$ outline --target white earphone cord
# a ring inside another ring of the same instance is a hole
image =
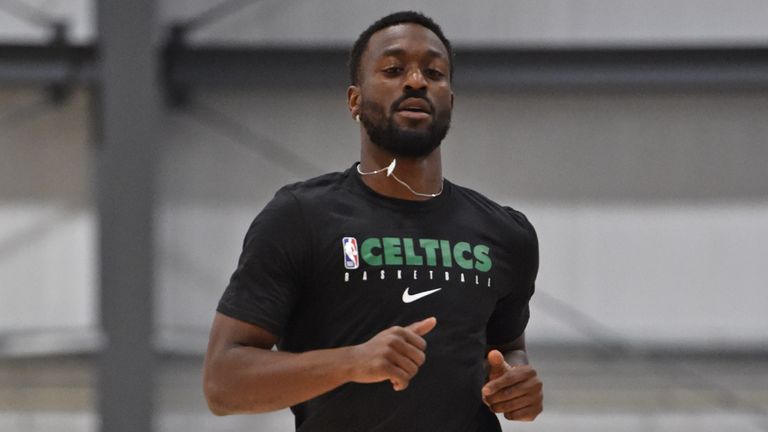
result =
[[[417,192],[410,187],[407,183],[397,177],[394,173],[394,169],[396,165],[396,159],[393,159],[392,163],[387,167],[372,171],[368,172],[363,172],[360,167],[360,162],[356,166],[357,171],[361,176],[374,175],[386,171],[387,171],[387,176],[395,179],[399,183],[405,187],[413,194],[417,196],[434,198],[438,196],[443,193],[444,187],[444,179],[441,185],[440,190],[436,193],[423,193]]]

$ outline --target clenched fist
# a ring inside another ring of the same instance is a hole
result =
[[[504,413],[504,417],[510,420],[532,421],[543,411],[543,402],[542,383],[534,369],[527,365],[520,365],[510,366],[498,350],[493,350],[488,353],[489,379],[482,391],[483,401],[496,413]]]
[[[360,383],[374,383],[389,380],[396,391],[401,391],[407,388],[411,379],[415,376],[421,366],[425,361],[425,351],[427,344],[423,337],[436,326],[436,318],[431,317],[424,320],[416,322],[405,327],[395,326],[382,331],[365,343],[352,347],[351,353],[352,375],[352,381]]]

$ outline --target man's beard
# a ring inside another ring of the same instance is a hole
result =
[[[450,110],[444,110],[440,112],[435,111],[434,107],[421,92],[406,92],[391,105],[390,112],[390,117],[386,118],[382,106],[372,102],[363,101],[362,103],[360,119],[368,134],[371,141],[379,147],[398,157],[419,158],[427,156],[438,147],[447,134],[450,126],[451,114]],[[420,98],[428,102],[431,108],[432,121],[427,129],[418,130],[412,129],[403,129],[395,124],[394,116],[400,104],[406,99],[411,97]]]

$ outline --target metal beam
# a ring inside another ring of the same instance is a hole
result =
[[[685,48],[569,49],[557,48],[517,49],[463,48],[455,49],[455,85],[466,88],[519,89],[625,88],[632,89],[639,87],[647,89],[714,88],[768,88],[768,48]],[[167,57],[172,73],[167,76],[171,87],[236,87],[245,86],[278,88],[283,87],[310,87],[343,86],[347,84],[347,50],[343,48],[271,48],[191,47],[177,46],[167,50]]]
[[[95,77],[96,53],[95,47],[91,45],[83,46],[67,46],[20,44],[0,45],[0,84],[9,85],[29,85],[71,82],[78,84],[86,84],[94,81]]]
[[[560,48],[479,48],[457,47],[455,56],[456,86],[480,88],[629,88],[641,87],[645,89],[714,88],[768,88],[768,47],[654,48],[604,48],[582,49]],[[158,55],[162,60],[166,90],[170,92],[198,87],[318,87],[347,84],[347,47],[290,47],[268,48],[210,46],[189,46],[184,44],[183,35],[173,33]],[[80,84],[94,82],[99,54],[94,46],[58,47],[47,45],[0,45],[0,83],[43,84],[65,81]]]
[[[683,89],[768,88],[768,48],[636,48],[626,49],[609,48],[605,49],[552,49],[502,50],[482,49],[456,54],[457,76],[467,76],[466,82],[457,77],[458,84],[477,87],[526,88],[579,88],[584,87],[613,88]]]
[[[157,81],[157,57],[154,38],[156,13],[154,0],[99,0],[97,4],[100,63],[92,117],[95,121],[97,206],[99,218],[100,319],[104,336],[104,347],[100,354],[98,400],[102,431],[115,432],[153,431],[155,425],[156,369],[153,289],[154,285],[153,198],[155,194],[153,163],[158,142],[157,127],[161,113]]]

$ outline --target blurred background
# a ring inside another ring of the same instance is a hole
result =
[[[526,213],[540,233],[541,267],[527,335],[531,359],[545,382],[545,411],[533,424],[502,423],[507,431],[768,431],[768,105],[768,3],[758,0],[541,0],[450,3],[435,0],[374,2],[285,0],[0,0],[0,431],[175,431],[294,430],[290,412],[218,418],[208,412],[201,391],[202,359],[215,306],[235,266],[247,225],[280,186],[330,171],[344,170],[358,159],[359,133],[346,108],[346,52],[359,33],[379,17],[400,9],[417,9],[436,19],[455,47],[455,106],[452,129],[443,145],[446,177]]]

